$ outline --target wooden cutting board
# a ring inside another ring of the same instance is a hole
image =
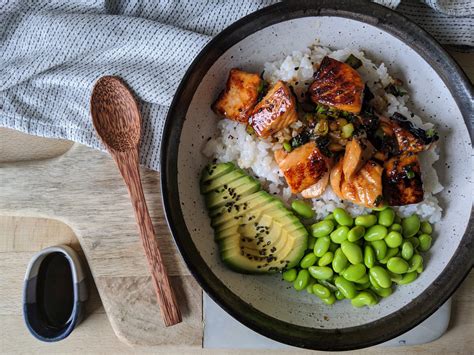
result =
[[[116,335],[126,343],[144,345],[180,345],[200,348],[202,344],[202,291],[187,269],[181,258],[167,227],[161,206],[161,199],[158,173],[145,169],[141,170],[145,193],[154,225],[164,256],[164,260],[178,296],[183,316],[183,323],[166,329],[162,323],[137,230],[131,205],[124,183],[111,158],[106,154],[78,144],[62,141],[49,142],[45,145],[43,140],[36,138],[38,142],[31,142],[32,137],[1,130],[0,135],[0,216],[39,217],[60,221],[70,227],[71,235],[62,240],[73,245],[76,236],[84,252],[108,318]],[[34,161],[23,161],[31,156],[31,152],[25,152],[24,143],[27,138],[29,147],[35,147]]]

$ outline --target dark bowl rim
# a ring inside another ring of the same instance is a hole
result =
[[[310,16],[331,16],[347,18],[373,25],[389,33],[410,46],[440,75],[460,109],[472,140],[473,133],[469,117],[473,116],[472,100],[473,96],[472,86],[460,67],[429,34],[405,17],[380,5],[362,0],[323,0],[317,1],[303,0],[282,2],[252,13],[228,27],[209,42],[190,65],[175,94],[164,125],[161,147],[161,190],[166,219],[171,232],[186,264],[205,292],[229,314],[249,328],[269,338],[293,346],[318,350],[340,351],[368,347],[387,341],[413,328],[434,313],[452,294],[468,274],[472,267],[474,213],[472,209],[468,226],[453,257],[440,275],[422,294],[397,311],[375,321],[358,326],[340,329],[318,329],[294,325],[269,316],[249,305],[227,288],[213,273],[199,254],[187,229],[181,209],[177,179],[177,161],[180,136],[190,102],[202,78],[216,59],[232,46],[251,34],[261,29],[280,22]]]

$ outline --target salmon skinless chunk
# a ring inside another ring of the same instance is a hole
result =
[[[331,159],[322,154],[313,140],[295,149],[289,153],[278,151],[275,152],[275,158],[292,192],[296,194],[301,192],[317,183],[329,170]]]
[[[326,56],[323,59],[318,70],[314,76],[314,80],[309,89],[309,93],[313,102],[317,104],[319,103],[336,108],[340,110],[350,112],[356,114],[360,113],[362,105],[362,97],[364,89],[364,84],[358,72],[349,65]]]
[[[263,138],[266,138],[279,131],[287,127],[297,121],[296,102],[294,97],[287,85],[281,81],[278,81],[267,93],[263,99],[256,105],[249,117],[249,123],[252,127],[257,135]]]
[[[354,137],[346,146],[346,148],[343,160],[343,167],[342,167],[345,178],[349,179],[360,170],[373,155],[375,153],[375,149],[372,144],[365,139],[361,138]]]
[[[302,191],[301,194],[304,198],[316,198],[322,195],[326,189],[327,186],[329,182],[329,176],[330,176],[329,172],[326,172],[317,183]]]
[[[229,119],[242,123],[247,124],[249,114],[257,102],[258,96],[261,89],[262,80],[258,74],[250,73],[235,68],[230,70],[229,76],[227,81],[225,90],[221,92],[218,98],[212,106],[214,112]]]

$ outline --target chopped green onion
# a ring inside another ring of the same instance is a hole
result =
[[[262,79],[258,88],[257,87],[257,92],[260,93],[263,91],[264,86],[264,82]]]
[[[361,60],[356,57],[355,56],[351,54],[346,60],[345,63],[349,65],[354,69],[356,69],[362,66],[362,64]]]
[[[406,175],[408,178],[409,179],[413,179],[415,176],[415,172],[412,170],[408,170],[406,173]]]
[[[437,135],[437,133],[435,129],[431,128],[432,129],[428,129],[426,132],[426,136],[429,138],[431,138]]]
[[[343,138],[347,138],[351,137],[354,131],[354,127],[352,123],[347,123],[349,124],[344,125],[341,130],[342,130],[342,136]]]
[[[319,136],[323,136],[326,135],[329,131],[329,127],[328,122],[326,119],[321,119],[316,125],[314,131],[315,134]]]
[[[251,125],[247,125],[246,130],[247,133],[251,135],[254,135],[255,133],[255,132],[252,126]]]
[[[290,143],[285,141],[283,144],[283,147],[285,151],[290,152],[292,151],[292,147]]]

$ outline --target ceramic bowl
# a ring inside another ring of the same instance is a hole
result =
[[[161,167],[164,205],[169,226],[186,263],[205,291],[224,309],[243,324],[272,339],[295,346],[324,350],[341,350],[365,347],[386,341],[414,327],[439,308],[454,291],[472,267],[472,173],[470,125],[467,120],[473,116],[472,89],[466,77],[449,55],[425,32],[405,18],[381,6],[363,1],[291,1],[272,6],[250,15],[232,25],[210,42],[192,64],[182,81],[170,109],[163,133]],[[408,106],[426,120],[437,124],[441,137],[440,141],[441,159],[435,166],[445,189],[438,196],[444,210],[441,222],[435,225],[436,237],[425,263],[426,269],[414,283],[396,289],[394,295],[369,308],[355,309],[346,300],[330,307],[304,292],[298,293],[278,276],[252,276],[235,273],[226,268],[220,260],[199,188],[199,172],[209,161],[200,152],[207,138],[215,134],[217,118],[209,107],[225,83],[229,71],[233,66],[260,73],[264,64],[313,44],[316,38],[323,45],[335,48],[356,47],[377,62],[383,61],[394,76],[403,78],[410,91],[411,101]]]

